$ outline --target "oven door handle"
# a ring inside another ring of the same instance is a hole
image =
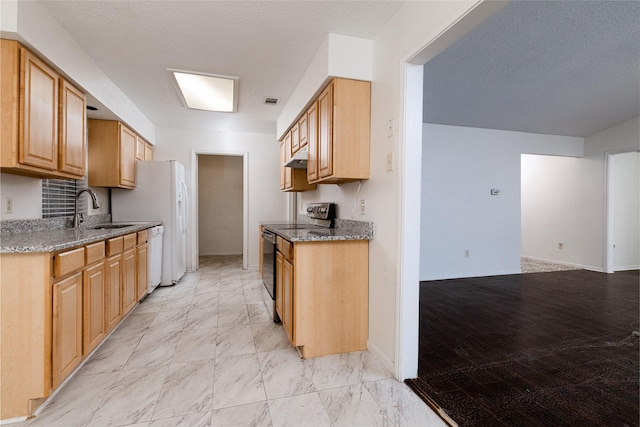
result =
[[[275,243],[275,234],[269,231],[263,230],[262,235],[262,237],[269,240],[270,242]]]

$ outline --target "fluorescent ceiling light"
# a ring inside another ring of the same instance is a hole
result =
[[[187,108],[219,112],[237,112],[238,77],[231,77],[169,69],[177,86],[179,93],[184,104]]]

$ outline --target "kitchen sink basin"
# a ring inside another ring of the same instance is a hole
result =
[[[112,229],[117,229],[129,227],[130,227],[136,224],[113,224],[109,223],[111,224],[100,224],[95,226],[89,227],[86,228],[94,230],[98,230],[107,229],[105,230]]]

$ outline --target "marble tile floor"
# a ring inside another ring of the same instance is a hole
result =
[[[37,427],[96,427],[119,426],[143,427],[266,426],[445,426],[444,422],[404,384],[396,381],[368,351],[302,360],[288,342],[282,326],[271,321],[261,299],[262,282],[257,271],[243,270],[241,256],[202,257],[199,272],[187,274],[176,287],[159,288],[139,305],[35,418],[12,426]]]

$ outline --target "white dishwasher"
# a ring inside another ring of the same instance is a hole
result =
[[[149,295],[161,283],[162,267],[162,257],[164,226],[156,226],[149,229],[148,236],[148,249],[149,273],[148,278],[149,282],[148,291]]]

